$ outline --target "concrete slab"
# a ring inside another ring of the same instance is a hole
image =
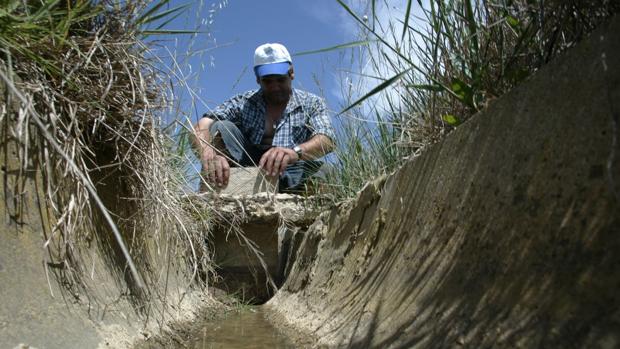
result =
[[[209,183],[201,183],[200,191],[203,192],[211,191],[219,194],[240,195],[251,195],[264,192],[273,193],[278,193],[278,178],[276,177],[265,176],[260,168],[256,167],[236,167],[230,169],[230,178],[228,186],[223,188],[219,188]]]

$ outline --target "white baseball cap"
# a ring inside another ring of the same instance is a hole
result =
[[[284,45],[277,43],[266,43],[256,48],[254,56],[254,68],[255,74],[259,77],[270,75],[286,75],[292,62],[291,56]]]

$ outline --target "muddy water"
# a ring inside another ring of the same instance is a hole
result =
[[[282,349],[295,348],[301,347],[292,342],[275,328],[265,317],[260,307],[251,307],[251,308],[233,312],[230,313],[224,318],[205,323],[204,327],[190,348],[201,349],[215,349],[224,348],[228,349],[247,348],[278,348]]]

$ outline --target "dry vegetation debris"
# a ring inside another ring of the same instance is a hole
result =
[[[139,312],[146,314],[153,310],[151,300],[165,300],[169,273],[180,275],[188,284],[199,279],[200,272],[210,274],[212,269],[204,240],[208,226],[196,227],[181,202],[182,184],[169,152],[170,141],[160,130],[160,114],[168,104],[168,77],[148,57],[149,49],[140,30],[145,18],[138,15],[158,4],[132,0],[124,3],[70,0],[33,2],[11,1],[0,13],[0,81],[3,101],[0,117],[0,130],[3,161],[17,163],[17,176],[9,183],[5,172],[5,188],[17,202],[16,207],[24,207],[20,199],[26,177],[36,178],[41,219],[45,228],[42,244],[48,251],[47,272],[54,275],[75,302],[97,303],[97,279],[94,270],[94,250],[105,261],[117,284],[117,290],[134,304]]]

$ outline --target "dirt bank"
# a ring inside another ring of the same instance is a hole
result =
[[[59,280],[67,281],[67,264],[54,263],[46,246],[54,238],[60,240],[58,231],[52,232],[49,211],[44,201],[49,199],[44,190],[40,173],[31,164],[27,170],[21,169],[15,137],[6,136],[3,123],[0,132],[0,175],[2,179],[0,193],[0,237],[0,348],[13,348],[21,344],[39,348],[128,348],[138,339],[144,340],[179,323],[192,321],[201,316],[205,308],[211,308],[220,303],[199,289],[191,289],[181,270],[173,268],[163,253],[154,253],[153,265],[161,287],[149,290],[148,309],[139,310],[132,301],[129,288],[119,280],[119,271],[124,269],[124,264],[116,265],[112,263],[97,240],[92,240],[87,246],[81,245],[80,253],[89,257],[89,263],[82,265],[88,277],[82,285],[78,279],[73,285],[60,285]],[[63,240],[67,249],[76,247]],[[160,245],[161,251],[167,251]]]
[[[336,208],[320,217],[306,233],[287,281],[267,306],[278,315],[276,320],[316,336],[319,345],[358,347],[426,347],[431,348],[470,347],[614,348],[620,346],[620,300],[616,294],[620,283],[620,153],[618,135],[620,111],[620,22],[618,18],[486,109],[390,177],[368,185],[352,205]]]

